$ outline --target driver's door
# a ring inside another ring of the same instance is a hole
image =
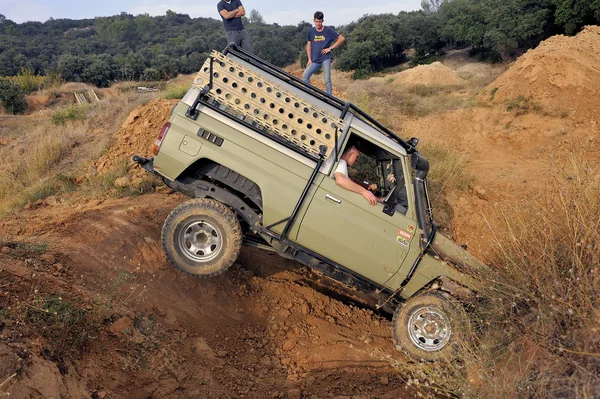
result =
[[[318,189],[301,224],[297,240],[299,244],[316,252],[339,264],[384,286],[397,271],[409,252],[409,246],[415,234],[416,222],[397,212],[392,216],[382,213],[383,205],[370,206],[363,196],[344,189],[336,184],[332,171],[331,175],[325,177]]]

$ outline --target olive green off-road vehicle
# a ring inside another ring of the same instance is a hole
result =
[[[344,288],[348,295],[376,308],[393,313],[393,334],[396,346],[417,359],[433,360],[452,355],[466,323],[465,312],[459,301],[476,291],[475,280],[468,274],[485,267],[461,248],[436,231],[427,188],[428,161],[416,150],[418,139],[403,140],[355,106],[337,99],[231,44],[222,53],[214,52],[197,75],[189,91],[175,107],[156,140],[153,158],[134,157],[134,161],[150,172],[159,174],[169,187],[193,198],[174,209],[165,221],[162,233],[163,248],[170,262],[183,271],[196,276],[213,276],[224,272],[235,262],[243,242],[276,251],[284,257],[296,260]],[[369,179],[378,185],[379,204],[372,206],[362,196],[336,185],[334,172],[345,149],[352,144],[360,148],[361,180]]]

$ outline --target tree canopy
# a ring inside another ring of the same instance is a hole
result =
[[[0,76],[14,76],[24,69],[42,75],[56,74],[68,81],[83,81],[105,87],[115,80],[168,79],[179,73],[192,73],[198,71],[212,49],[222,50],[227,44],[221,21],[213,18],[193,18],[169,10],[162,16],[120,14],[115,16],[81,20],[51,19],[45,22],[28,22],[17,24],[0,14]],[[353,70],[357,78],[406,60],[406,49],[415,49],[414,62],[424,62],[448,49],[469,47],[475,52],[496,58],[509,59],[555,34],[575,34],[586,25],[600,23],[600,0],[422,0],[422,10],[395,14],[367,15],[352,23],[337,28],[346,38],[346,43],[333,54],[338,59],[334,66],[343,70]],[[305,22],[292,27],[267,23],[258,10],[251,10],[244,23],[251,35],[256,55],[278,66],[291,64],[304,55],[306,32],[311,25]]]

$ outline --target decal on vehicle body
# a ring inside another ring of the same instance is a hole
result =
[[[401,229],[399,229],[398,232],[398,236],[400,236],[406,239],[407,240],[411,240],[413,236],[412,234],[408,232]]]
[[[401,236],[397,236],[397,242],[405,246],[409,246],[409,241],[405,239],[405,238]]]
[[[412,233],[414,233],[416,229],[414,225],[408,225],[407,227],[409,232],[410,231]]]

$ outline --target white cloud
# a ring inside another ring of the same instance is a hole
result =
[[[0,14],[3,14],[6,18],[18,23],[29,21],[46,21],[49,17],[53,16],[53,9],[50,7],[37,2],[17,2],[13,0],[5,1],[7,0],[0,0]]]

